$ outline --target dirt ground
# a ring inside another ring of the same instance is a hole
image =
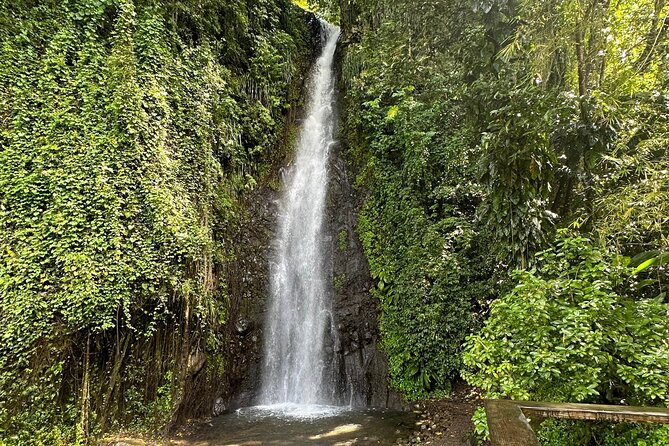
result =
[[[473,438],[473,425],[471,418],[476,408],[480,403],[481,393],[461,382],[454,384],[454,390],[450,397],[443,399],[421,401],[413,405],[413,409],[417,414],[416,430],[407,442],[400,443],[401,446],[423,445],[446,446],[468,446],[476,444]]]

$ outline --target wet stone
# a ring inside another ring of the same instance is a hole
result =
[[[249,333],[252,329],[252,321],[245,317],[241,316],[240,316],[235,323],[235,329],[238,335],[243,336]]]

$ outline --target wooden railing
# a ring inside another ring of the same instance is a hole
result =
[[[556,418],[576,420],[588,420],[618,422],[645,422],[665,424],[669,424],[669,408],[664,408],[585,404],[533,402],[527,401],[499,400],[483,400],[490,434],[491,446],[539,446],[539,442],[530,424],[548,418]]]

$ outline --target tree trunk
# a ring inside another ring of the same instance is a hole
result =
[[[112,372],[102,404],[100,427],[104,433],[106,431],[109,417],[109,412],[111,409],[111,405],[114,394],[114,391],[118,386],[120,379],[120,370],[130,342],[130,336],[126,334],[122,338],[123,347],[121,349],[117,344],[117,349],[114,361],[114,364]]]
[[[81,406],[80,410],[81,414],[79,429],[79,437],[88,445],[89,436],[90,400],[90,331],[87,335],[86,348],[84,360],[84,374],[81,392]]]
[[[585,57],[585,51],[583,43],[583,31],[580,24],[575,34],[576,44],[576,53],[578,77],[578,85],[579,95],[582,100],[586,96],[588,89],[588,84],[586,64]]]

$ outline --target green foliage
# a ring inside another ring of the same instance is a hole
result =
[[[517,322],[534,320],[539,309],[521,302],[527,301],[548,312],[539,323],[512,330],[519,348],[507,352],[509,339],[500,335],[513,329],[494,315],[480,340],[492,350],[470,344],[469,365],[479,372],[469,375],[474,383],[498,394],[553,398],[596,399],[607,394],[658,403],[666,392],[658,380],[667,374],[663,357],[653,365],[641,335],[652,328],[632,323],[642,315],[656,322],[664,313],[662,297],[668,281],[664,264],[632,278],[633,265],[625,266],[616,254],[632,257],[647,251],[666,252],[667,112],[667,30],[662,21],[669,9],[665,2],[600,2],[593,0],[518,2],[496,1],[467,3],[358,0],[340,2],[344,47],[341,68],[342,85],[346,88],[344,133],[359,187],[367,197],[358,228],[377,286],[375,292],[382,305],[381,325],[385,348],[389,355],[392,383],[411,398],[442,391],[444,382],[458,374],[463,339],[487,316],[488,304],[519,280],[523,284],[492,308]],[[569,265],[560,262],[549,276],[534,264],[554,262],[546,256],[557,229],[571,227],[608,247],[591,251],[621,276],[612,277],[592,266],[597,282],[585,277],[567,282]],[[633,332],[612,351],[612,334],[587,325],[600,322],[628,326]],[[565,330],[565,350],[549,351],[554,343],[540,340],[559,329]],[[582,293],[584,310],[564,299],[575,292]],[[638,389],[623,361],[630,359],[638,370]],[[589,354],[599,359],[595,364],[584,363]],[[608,377],[616,378],[608,390],[603,387]],[[562,311],[571,312],[572,319],[561,319]],[[573,371],[575,386],[565,384]],[[512,278],[504,272],[521,267]],[[545,320],[560,320],[556,328]],[[660,347],[657,337],[650,344]]]
[[[589,238],[562,236],[553,248],[538,254],[535,269],[516,271],[517,286],[508,294],[493,303],[490,316],[481,332],[468,338],[463,377],[471,383],[482,388],[489,397],[551,401],[625,403],[636,405],[668,404],[669,398],[669,349],[665,341],[669,335],[669,306],[661,297],[652,299],[635,297],[649,279],[640,280],[638,274],[649,262],[632,261],[593,245]],[[632,426],[549,420],[543,423],[538,435],[544,445],[636,444],[662,444],[667,429],[650,426]],[[663,257],[651,254],[651,261]]]
[[[112,428],[137,427],[134,420],[146,420],[147,427],[156,428],[186,415],[187,381],[195,379],[189,365],[192,355],[208,354],[207,369],[221,352],[227,303],[224,264],[232,259],[231,230],[242,221],[239,195],[255,185],[276,153],[286,110],[296,98],[296,85],[308,54],[308,38],[301,12],[284,0],[189,2],[135,2],[128,0],[81,0],[66,3],[18,1],[0,2],[0,319],[0,436],[10,444],[56,444]],[[197,375],[199,389],[220,381],[220,376]]]
[[[490,440],[490,435],[485,409],[480,405],[475,411],[472,417],[472,421],[474,426],[474,436],[478,443],[482,443],[486,442]]]
[[[339,3],[335,0],[303,0],[303,2],[308,9],[314,12],[319,16],[323,18],[329,22],[335,24],[339,24],[340,20],[339,13]]]
[[[597,248],[584,237],[566,237],[559,240],[555,247],[537,255],[538,263],[536,269],[516,271],[517,285],[512,292],[493,303],[490,316],[481,332],[468,338],[464,361],[467,368],[462,374],[471,384],[481,387],[489,396],[552,401],[589,402],[625,400],[634,405],[666,403],[669,399],[669,346],[665,343],[669,333],[669,305],[658,299],[635,300],[626,294],[633,271],[623,258]]]
[[[452,64],[451,55],[428,58],[423,56],[453,37],[447,34],[436,43],[429,41],[434,35],[422,36],[415,44],[416,58],[406,58],[406,39],[397,23],[388,20],[380,29],[365,34],[360,44],[347,47],[342,70],[348,85],[346,104],[346,133],[354,166],[358,171],[357,183],[368,192],[367,201],[360,213],[358,231],[376,283],[374,294],[380,301],[382,310],[380,321],[384,348],[389,355],[390,373],[393,385],[411,399],[450,391],[450,378],[458,375],[461,345],[476,319],[472,309],[492,295],[492,271],[489,254],[480,249],[482,239],[476,236],[474,206],[481,194],[474,167],[468,160],[477,154],[462,144],[473,138],[473,129],[461,118],[466,109],[463,103],[444,101],[443,97],[462,95],[457,78],[453,79],[438,70],[438,66]],[[436,29],[448,29],[441,22],[448,12],[427,8],[416,14]],[[396,5],[398,15],[409,10],[409,5]],[[364,60],[364,69],[357,72],[355,60]]]
[[[480,147],[483,153],[480,163],[480,178],[486,186],[486,195],[478,210],[479,216],[488,226],[494,235],[501,258],[509,259],[515,264],[526,266],[534,253],[546,245],[552,234],[552,224],[557,216],[551,209],[551,185],[558,160],[558,153],[550,141],[555,137],[553,129],[579,109],[573,97],[555,97],[555,93],[543,91],[540,87],[505,85],[501,80],[489,83],[479,80],[476,85],[480,99],[485,101],[491,111],[485,131],[481,136]],[[500,87],[505,93],[499,92]]]
[[[669,101],[665,90],[665,94],[639,95],[629,99],[625,106],[633,111],[621,130],[618,144],[614,151],[601,159],[601,165],[608,173],[599,177],[595,186],[598,198],[598,218],[597,231],[602,240],[615,246],[621,251],[633,254],[646,250],[669,250],[669,231],[667,218],[669,198],[669,176],[667,172],[669,165],[667,142],[669,138]]]
[[[346,277],[345,273],[341,273],[343,274],[336,275],[334,278],[334,288],[337,293],[341,293],[343,291],[345,283],[346,283]]]
[[[448,244],[448,234],[459,229],[456,222],[435,227],[430,224],[419,208],[409,207],[408,203],[395,209],[391,202],[375,201],[376,208],[371,209],[372,201],[368,202],[361,215],[359,229],[365,251],[374,255],[369,257],[372,275],[378,282],[373,294],[380,300],[383,311],[379,325],[384,336],[383,345],[390,358],[390,372],[396,386],[410,398],[417,398],[429,392],[447,392],[451,386],[447,379],[459,370],[459,342],[470,325],[468,294],[451,294],[452,284],[464,279],[465,274],[460,272],[461,257],[444,249]],[[373,234],[386,234],[378,241],[373,238]],[[378,219],[372,220],[369,215],[381,214]]]
[[[591,432],[587,423],[582,421],[573,421],[549,419],[541,423],[540,428],[536,431],[540,444],[547,446],[587,446],[591,438]]]
[[[669,443],[669,426],[659,426],[647,423],[635,424],[620,423],[616,424],[591,422],[558,420],[550,419],[543,422],[537,432],[541,444],[547,446],[587,446],[593,444],[609,446],[663,446]]]
[[[656,426],[645,424],[631,425],[621,424],[602,428],[603,433],[598,435],[604,440],[600,443],[606,446],[661,446],[669,444],[669,426]]]
[[[338,247],[341,252],[346,252],[348,249],[348,234],[347,230],[343,229],[339,231],[338,236]]]

